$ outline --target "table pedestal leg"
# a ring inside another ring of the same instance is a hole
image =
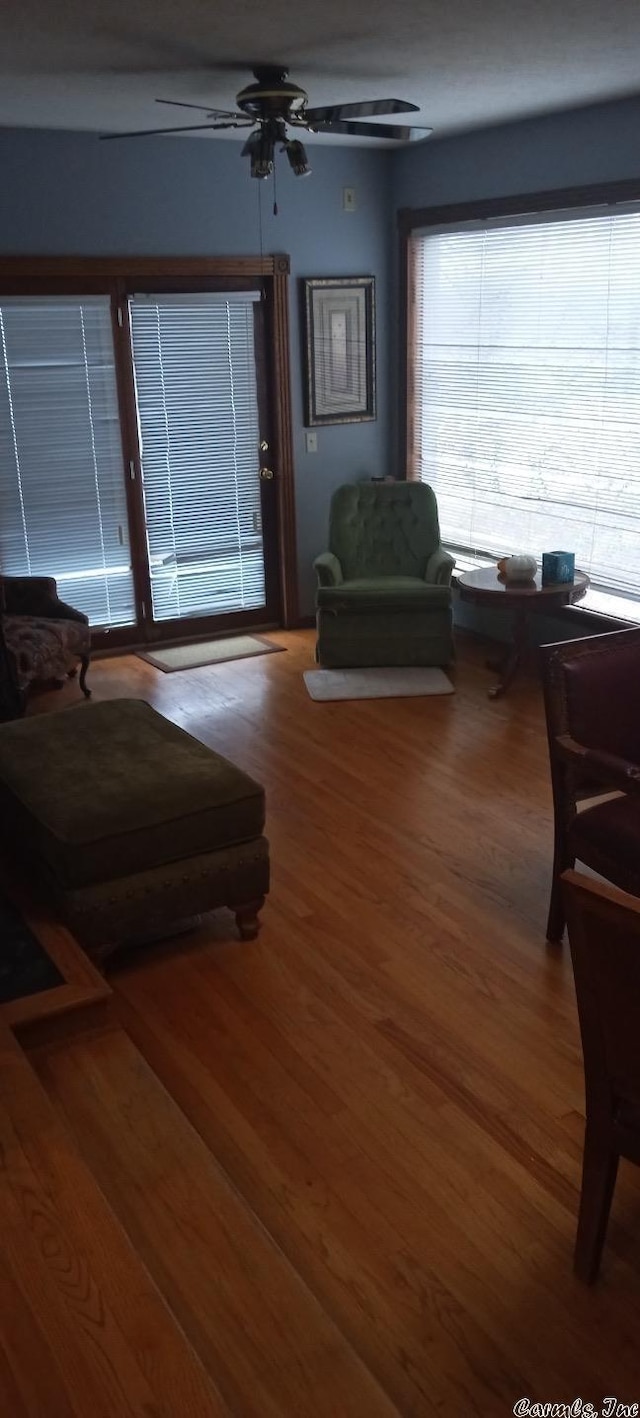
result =
[[[528,648],[528,618],[525,606],[516,608],[512,633],[512,639],[510,645],[501,659],[488,661],[487,666],[500,676],[499,682],[488,691],[489,698],[497,698],[504,694],[513,680]]]

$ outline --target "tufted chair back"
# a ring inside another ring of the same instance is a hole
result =
[[[414,482],[398,482],[386,484],[365,483],[343,485],[336,490],[331,501],[329,539],[330,549],[339,559],[345,580],[394,576],[424,578],[428,557],[441,544],[436,500],[433,490],[425,484]]]

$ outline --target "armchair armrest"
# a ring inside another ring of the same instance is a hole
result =
[[[568,735],[559,735],[555,741],[557,746],[565,760],[581,767],[589,777],[601,782],[609,788],[628,793],[640,793],[640,765],[606,751],[587,748]]]
[[[339,560],[332,552],[326,552],[321,554],[315,559],[314,564],[320,586],[339,586],[343,580],[342,568]]]
[[[40,613],[43,618],[61,619],[76,621],[85,624],[89,624],[89,619],[87,615],[76,608],[61,600],[57,596],[46,603]]]
[[[440,546],[428,558],[424,579],[431,584],[446,586],[450,585],[453,570],[455,566],[455,559]]]
[[[81,621],[82,625],[89,625],[89,617],[82,611],[78,611],[75,605],[68,604],[67,601],[60,601],[56,596],[54,600],[48,601],[47,606],[40,614],[49,620],[74,620]]]

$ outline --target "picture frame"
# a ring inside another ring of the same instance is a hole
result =
[[[305,376],[305,427],[370,421],[376,419],[375,320],[375,277],[365,276],[344,278],[311,278],[303,280],[303,307],[306,365]]]

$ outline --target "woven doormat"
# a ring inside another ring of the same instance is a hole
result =
[[[170,673],[283,651],[286,647],[278,645],[259,635],[246,635],[230,638],[205,641],[187,645],[159,648],[153,651],[138,651],[138,656],[164,672]]]
[[[447,695],[455,693],[454,686],[441,669],[426,667],[411,667],[403,668],[378,668],[310,670],[304,673],[305,684],[312,699],[319,701],[349,700]]]

